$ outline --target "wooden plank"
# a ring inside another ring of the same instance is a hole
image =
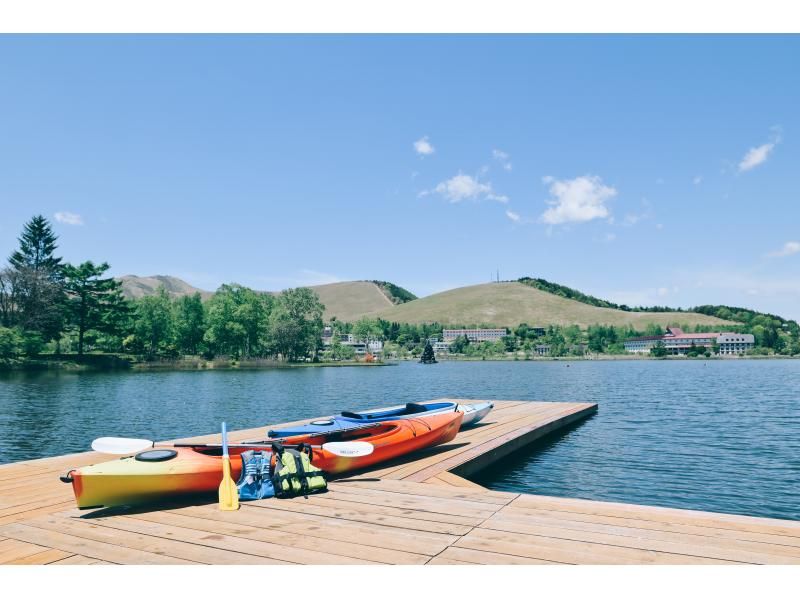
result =
[[[264,527],[338,540],[347,539],[357,543],[387,548],[431,556],[439,552],[460,536],[449,534],[438,534],[414,530],[408,530],[371,524],[321,517],[271,508],[258,502],[266,503],[270,501],[257,501],[247,508],[268,509],[269,515],[264,517]]]
[[[192,563],[215,564],[288,564],[289,561],[265,558],[257,554],[250,554],[237,551],[235,546],[223,549],[172,539],[173,533],[165,533],[158,535],[152,535],[136,531],[124,530],[119,527],[109,529],[91,520],[83,520],[62,516],[49,516],[27,521],[26,524],[43,530],[62,531],[76,537],[159,555],[168,555],[187,564]]]
[[[791,547],[765,545],[759,546],[749,543],[741,543],[729,540],[721,541],[713,538],[612,526],[561,521],[555,523],[551,520],[544,520],[521,516],[506,516],[500,513],[479,526],[488,529],[555,538],[656,551],[691,556],[706,557],[751,564],[800,564],[800,551]]]
[[[403,494],[412,494],[422,496],[463,500],[478,503],[484,503],[503,506],[509,504],[519,495],[515,493],[491,491],[479,486],[477,488],[454,486],[444,489],[426,486],[421,486],[417,483],[403,480],[384,479],[376,481],[362,481],[358,479],[354,479],[339,483],[334,482],[329,485],[330,492],[333,493],[353,487],[371,490],[380,490],[386,492],[395,492]]]
[[[678,523],[750,532],[790,536],[796,538],[800,537],[800,522],[792,521],[678,509],[663,507],[639,505],[531,495],[521,495],[511,504],[514,506],[539,508],[597,515],[614,516],[630,519],[641,519],[671,523]]]
[[[203,562],[211,564],[317,564],[321,565],[336,564],[370,564],[374,562],[342,555],[279,544],[265,538],[266,534],[255,534],[252,529],[223,522],[206,520],[198,517],[189,517],[166,512],[155,511],[134,516],[108,517],[95,522],[99,525],[122,531],[162,538],[167,537],[194,551],[199,548],[204,549]],[[242,532],[249,535],[243,537]]]
[[[346,489],[338,489],[336,494],[346,494],[349,501],[411,509],[424,510],[430,512],[449,513],[481,518],[488,517],[499,509],[501,505],[473,502],[460,499],[449,499],[441,497],[426,497],[417,495],[360,488],[350,488]]]
[[[0,564],[5,564],[10,563],[18,559],[30,556],[47,550],[46,548],[32,543],[15,539],[8,539],[0,548]]]
[[[0,535],[52,548],[118,564],[192,564],[188,561],[165,555],[127,548],[105,542],[96,541],[42,528],[26,524],[17,523],[9,524],[0,528]]]
[[[85,565],[108,564],[112,564],[105,561],[91,558],[80,555],[74,555],[63,559],[49,564],[54,565]]]
[[[480,485],[467,479],[447,471],[438,473],[436,477],[449,483],[450,485],[458,487],[482,491],[487,491],[487,489]]]
[[[5,563],[5,564],[16,565],[40,565],[49,564],[73,556],[71,553],[55,549],[44,549],[43,551]]]
[[[553,565],[553,562],[544,560],[499,553],[475,550],[456,546],[452,546],[445,549],[439,556],[447,559],[456,561],[461,564],[496,565]]]
[[[437,521],[435,517],[425,517],[428,513],[405,509],[338,500],[328,499],[323,501],[319,500],[292,501],[290,505],[283,503],[273,506],[277,510],[283,510],[284,505],[288,511],[295,513],[302,513],[335,519],[340,519],[373,524],[389,527],[396,527],[406,531],[411,530],[441,533],[455,535],[463,535],[484,519],[476,518],[465,521],[462,517],[457,524],[451,521]],[[450,520],[454,517],[445,517]]]
[[[74,499],[67,502],[57,502],[48,505],[30,508],[25,510],[19,509],[16,513],[0,516],[0,526],[10,523],[24,520],[46,514],[62,511],[74,506]]]
[[[307,501],[293,501],[291,511],[345,519],[360,520],[387,525],[387,519],[374,519],[381,516],[395,516],[402,519],[402,527],[406,529],[413,529],[461,535],[484,520],[486,517],[471,517],[465,516],[372,504],[368,502],[355,502],[347,500],[341,496],[333,497],[329,495],[323,495]]]
[[[252,539],[261,539],[283,545],[300,547],[311,550],[327,552],[334,555],[341,554],[375,562],[391,564],[422,564],[427,560],[427,556],[416,553],[359,543],[359,538],[352,536],[344,536],[334,533],[334,539],[312,535],[310,531],[292,528],[288,531],[272,529],[265,518],[269,516],[254,509],[243,508],[237,513],[223,512],[216,509],[203,507],[188,507],[173,513],[193,518],[224,523],[231,534],[242,534]]]
[[[551,519],[555,521],[569,521],[605,524],[613,526],[662,531],[750,542],[773,544],[800,548],[800,538],[789,536],[727,529],[720,527],[712,527],[672,522],[654,521],[616,516],[590,514],[567,511],[558,511],[543,509],[535,509],[511,505],[502,512],[506,514],[514,514]]]
[[[455,546],[478,550],[538,559],[567,564],[736,564],[736,562],[640,549],[538,536],[478,528],[456,541]]]

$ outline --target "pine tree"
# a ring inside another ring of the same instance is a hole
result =
[[[42,272],[48,277],[56,280],[60,279],[62,265],[61,258],[54,257],[54,253],[57,248],[57,237],[54,233],[47,219],[40,215],[36,215],[25,226],[22,234],[19,238],[20,248],[12,253],[9,259],[11,266],[18,270],[30,269],[36,272]]]
[[[96,266],[91,260],[76,266],[65,264],[64,272],[69,303],[70,322],[77,328],[79,337],[78,346],[78,354],[83,354],[85,333],[90,330],[94,330],[115,334],[128,311],[128,305],[122,294],[121,283],[113,278],[100,278],[110,268],[106,262]]]
[[[430,364],[437,363],[433,349],[429,341],[426,344],[422,354],[420,362],[426,364]]]
[[[26,333],[45,341],[59,338],[64,326],[65,297],[63,289],[63,266],[60,258],[53,255],[57,247],[57,237],[53,232],[49,222],[42,215],[36,215],[26,224],[19,239],[19,249],[13,252],[9,259],[10,267],[2,273],[3,283],[0,287],[0,297],[5,325],[13,324],[22,328]]]

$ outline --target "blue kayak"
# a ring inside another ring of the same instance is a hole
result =
[[[267,433],[270,438],[278,438],[312,433],[341,431],[350,429],[370,423],[428,416],[455,410],[458,405],[454,402],[441,402],[428,404],[410,403],[400,406],[356,412],[345,411],[331,419],[316,420],[304,425],[272,430]]]

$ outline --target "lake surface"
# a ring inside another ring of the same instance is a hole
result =
[[[64,373],[6,374],[0,376],[0,463],[88,450],[91,440],[99,436],[123,436],[166,439],[211,433],[224,419],[232,430],[334,413],[343,409],[363,408],[430,399],[446,395],[503,400],[562,401],[594,401],[601,405],[598,414],[520,452],[507,462],[483,472],[475,480],[491,489],[716,511],[800,520],[800,360],[734,361],[622,361],[534,362],[446,362],[430,367],[407,362],[395,367],[307,368],[243,371]]]

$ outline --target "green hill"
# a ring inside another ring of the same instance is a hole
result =
[[[671,324],[687,326],[702,325],[724,325],[733,323],[715,317],[689,312],[633,312],[595,306],[564,297],[517,282],[484,284],[454,289],[384,309],[372,315],[391,321],[414,323],[437,322],[445,324],[515,326],[521,323],[537,326],[553,324],[566,325],[577,324],[583,327],[593,324],[624,326],[631,325],[638,329],[643,329],[650,323],[663,326]]]

